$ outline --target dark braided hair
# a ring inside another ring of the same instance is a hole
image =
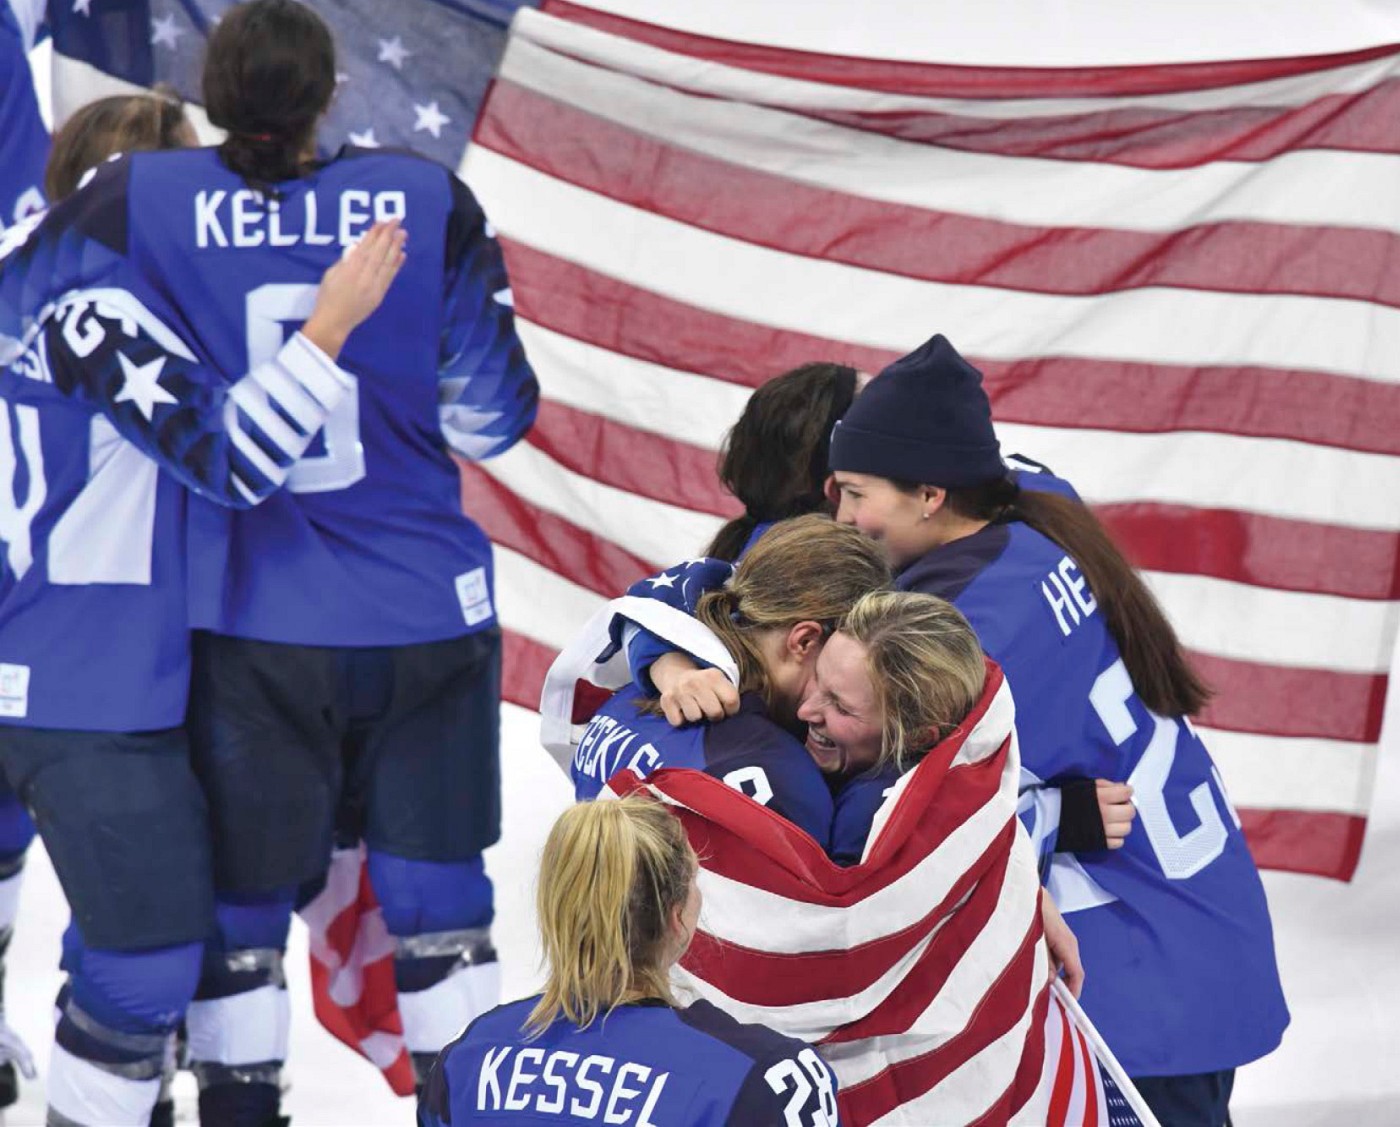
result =
[[[219,149],[222,162],[252,187],[261,189],[302,175],[319,120],[329,106],[336,84],[334,44],[326,23],[307,6],[292,0],[254,0],[231,8],[210,36],[203,76],[203,93],[209,121],[229,134]]]

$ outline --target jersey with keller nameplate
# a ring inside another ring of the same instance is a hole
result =
[[[232,515],[202,501],[192,502],[190,574],[193,626],[273,642],[347,646],[411,644],[457,636],[495,624],[490,547],[480,528],[462,515],[459,478],[451,454],[482,459],[506,449],[530,426],[538,389],[515,333],[502,260],[475,199],[449,169],[412,154],[349,149],[300,178],[259,192],[224,167],[213,148],[134,154],[100,173],[84,193],[102,193],[101,221],[63,232],[61,257],[85,285],[150,286],[175,313],[178,334],[227,373],[240,373],[272,356],[311,313],[322,274],[378,220],[400,218],[408,236],[407,261],[378,310],[350,336],[338,360],[351,385],[277,495],[256,511]],[[237,404],[262,433],[243,444],[249,460],[276,459],[282,441],[307,421],[285,402],[250,394]]]

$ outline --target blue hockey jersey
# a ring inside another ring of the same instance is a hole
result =
[[[1271,924],[1260,878],[1209,754],[1187,720],[1152,716],[1141,703],[1079,568],[1059,547],[1022,523],[998,523],[927,554],[896,578],[898,588],[943,596],[965,614],[987,653],[1002,665],[1015,696],[1023,772],[1023,818],[1047,860],[1049,889],[1079,938],[1087,975],[1084,1004],[1131,1075],[1174,1075],[1224,1070],[1257,1058],[1277,1047],[1288,1021],[1274,954]],[[1098,777],[1129,781],[1139,815],[1123,849],[1076,855],[1054,852],[1060,781]],[[892,776],[889,772],[857,778],[836,795],[830,852],[842,864],[857,861]],[[643,630],[631,640],[629,654],[638,685],[649,689],[644,667],[671,647]],[[1022,487],[1078,497],[1071,486],[1028,460],[1018,460],[1017,478]],[[683,606],[692,611],[704,589],[724,580],[714,571],[689,583]],[[645,580],[629,593],[649,594]]]
[[[477,1019],[438,1057],[419,1100],[419,1127],[464,1127],[468,1124],[613,1124],[640,1127],[780,1127],[791,1124],[837,1127],[836,1081],[814,1048],[758,1025],[741,1024],[704,1000],[680,1011],[658,1001],[621,1006],[583,1030],[558,1020],[537,1038],[529,1039],[521,1029],[537,997],[500,1006]]]
[[[1271,924],[1261,881],[1211,758],[1188,720],[1155,716],[1142,704],[1078,565],[1059,546],[1021,522],[997,523],[927,554],[897,576],[897,587],[946,597],[969,619],[987,653],[1002,665],[1015,697],[1023,768],[1046,785],[1074,777],[1125,780],[1133,786],[1138,817],[1122,849],[1052,856],[1048,887],[1076,933],[1087,974],[1082,1003],[1130,1075],[1192,1074],[1230,1068],[1260,1057],[1277,1046],[1288,1019],[1275,960]]]
[[[0,0],[0,124],[0,218],[0,231],[43,209],[45,202],[42,189],[50,138],[41,118],[27,53],[33,44],[37,22],[43,13],[42,4],[30,0],[18,5]]]
[[[636,690],[630,687],[616,693],[590,721],[576,749],[571,772],[578,800],[595,799],[607,780],[620,769],[630,768],[644,775],[663,766],[693,768],[711,774],[797,825],[826,849],[831,829],[833,803],[823,775],[801,743],[766,715],[761,697],[753,693],[743,694],[738,714],[718,724],[698,723],[675,728],[662,716],[642,712]]]
[[[491,548],[483,532],[462,513],[460,479],[450,451],[474,460],[502,452],[522,436],[534,418],[539,389],[516,336],[501,255],[470,192],[445,167],[410,154],[347,150],[312,174],[279,186],[281,200],[264,206],[207,151],[165,154],[169,164],[152,172],[187,222],[158,229],[155,250],[163,276],[189,289],[184,301],[216,356],[264,355],[308,314],[319,274],[376,219],[401,216],[408,235],[408,260],[380,308],[348,341],[338,360],[355,381],[352,392],[324,429],[322,442],[292,471],[286,490],[252,512],[229,514],[199,505],[191,520],[201,546],[191,558],[196,626],[235,636],[287,643],[339,646],[403,645],[454,637],[495,625]],[[226,559],[214,560],[210,530],[226,524]]]
[[[350,386],[280,493],[254,512],[231,514],[195,499],[190,512],[191,623],[196,627],[275,642],[341,646],[401,645],[459,636],[495,624],[490,547],[483,533],[461,513],[459,478],[448,447],[471,459],[497,454],[520,437],[533,419],[538,389],[515,334],[502,261],[471,193],[443,166],[407,153],[349,150],[265,198],[225,168],[212,148],[136,154],[118,162],[119,176],[104,168],[79,197],[99,193],[109,232],[105,240],[87,230],[65,229],[56,264],[88,286],[147,287],[172,311],[175,334],[225,373],[239,373],[273,356],[311,311],[322,272],[377,220],[400,217],[409,237],[407,262],[378,311],[350,337],[339,359]],[[270,435],[303,419],[251,396],[239,405]],[[32,303],[6,299],[7,277],[0,275],[0,303],[28,311]]]
[[[107,206],[114,194],[100,189],[71,197],[0,263],[0,347],[25,349],[0,375],[0,722],[38,727],[124,732],[172,727],[183,722],[189,669],[186,519],[188,488],[227,505],[251,505],[278,488],[319,427],[349,390],[349,378],[299,334],[245,376],[231,381],[169,328],[175,316],[158,295],[134,278],[125,289],[82,283],[107,278],[122,246],[124,226]],[[269,403],[292,420],[266,430],[255,417]],[[124,174],[120,161],[98,174],[103,184]],[[40,320],[18,314],[20,308],[41,310]]]

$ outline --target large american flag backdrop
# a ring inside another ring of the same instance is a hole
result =
[[[696,552],[735,505],[715,483],[715,451],[754,385],[803,361],[832,358],[872,371],[941,330],[985,371],[1003,448],[1038,458],[1072,481],[1141,568],[1218,696],[1199,720],[1262,865],[1349,877],[1364,833],[1400,593],[1400,276],[1393,267],[1400,217],[1400,49],[1328,57],[1098,70],[981,69],[837,58],[695,37],[560,2],[519,14],[463,166],[504,244],[521,333],[544,390],[539,422],[526,442],[498,460],[464,470],[463,503],[497,540],[499,601],[508,634],[507,696],[533,708],[549,660],[596,607],[643,571]]]
[[[506,696],[532,708],[550,658],[591,613],[641,574],[697,552],[735,504],[715,484],[715,451],[753,386],[801,361],[841,359],[872,371],[940,330],[985,371],[1004,448],[1045,462],[1075,483],[1148,577],[1218,697],[1200,720],[1261,864],[1346,878],[1354,870],[1364,833],[1400,593],[1400,275],[1393,266],[1400,220],[1400,47],[1323,57],[1100,69],[995,69],[844,58],[704,39],[557,1],[518,15],[464,161],[463,146],[517,0],[314,0],[337,34],[343,80],[322,141],[411,145],[463,169],[504,242],[521,331],[546,396],[535,432],[506,457],[463,470],[463,503],[499,544],[498,597],[507,634]],[[58,114],[98,93],[166,80],[194,96],[203,38],[230,0],[80,0],[51,4]]]

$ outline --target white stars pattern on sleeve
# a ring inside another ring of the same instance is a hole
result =
[[[148,421],[152,421],[156,404],[176,404],[176,397],[159,384],[159,379],[166,357],[162,356],[139,365],[129,359],[124,353],[118,352],[117,356],[124,376],[124,385],[114,398],[114,403],[132,402]]]

